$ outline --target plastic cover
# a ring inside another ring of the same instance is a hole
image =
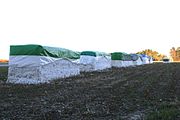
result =
[[[31,45],[11,45],[10,48],[10,56],[26,55],[33,56],[47,56],[57,58],[65,58],[74,59],[78,59],[80,58],[80,54],[79,52],[75,52],[67,49],[54,47],[43,46],[39,45],[29,44]]]

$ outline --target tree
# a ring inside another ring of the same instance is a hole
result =
[[[160,61],[166,56],[162,54],[161,54],[156,51],[150,50],[152,49],[146,49],[144,50],[136,53],[139,54],[145,54],[152,57],[155,61]]]
[[[172,49],[170,49],[170,53],[171,57],[173,60],[174,61],[180,61],[180,48],[179,46],[176,50],[175,47],[172,47]]]

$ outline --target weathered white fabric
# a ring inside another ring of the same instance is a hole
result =
[[[41,73],[41,79],[44,81],[48,80],[46,79],[52,80],[60,78],[64,78],[77,75],[80,74],[80,69],[78,65],[79,64],[74,63],[67,59],[61,59],[63,60],[58,60],[52,63],[47,64],[40,67]]]
[[[149,64],[149,58],[145,57],[142,57],[143,61],[142,64]]]
[[[123,65],[125,66],[122,67],[128,67],[129,65],[129,61],[123,61]]]
[[[129,66],[134,66],[134,65],[133,61],[129,61]]]
[[[74,63],[67,59],[60,59],[53,62],[46,64],[38,66],[27,66],[20,67],[16,65],[10,65],[9,68],[8,74],[8,78],[7,82],[10,83],[27,84],[34,84],[43,83],[47,83],[51,81],[56,79],[68,77],[73,76],[80,74],[80,70],[78,64]]]
[[[151,56],[150,59],[149,63],[152,64],[153,62],[153,58]]]
[[[88,72],[95,71],[95,65],[91,64],[82,64],[80,63],[79,65],[81,73],[82,72]]]
[[[133,66],[133,64],[134,66],[133,61],[124,61],[125,67]]]
[[[141,61],[140,57],[135,61],[133,61],[133,63],[135,66],[138,65],[142,65],[142,59]]]
[[[126,63],[124,61],[120,60],[111,60],[111,66],[114,67],[126,67]]]
[[[111,67],[111,58],[106,56],[99,56],[95,57],[93,56],[81,55],[80,58],[80,63],[79,61],[80,65],[80,71],[83,71],[81,72],[86,71],[84,72],[94,71],[106,69]]]
[[[105,56],[98,56],[97,58],[96,56],[95,70],[101,70],[109,68],[111,68],[111,57]]]
[[[112,60],[111,62],[111,66],[114,67],[126,67],[135,66],[133,61],[128,61],[116,60]]]
[[[21,55],[19,56],[10,56],[9,59],[9,65],[12,66],[12,65],[18,67],[27,67],[27,66],[31,67],[44,65],[55,61],[63,58],[56,58],[44,56],[31,56]]]

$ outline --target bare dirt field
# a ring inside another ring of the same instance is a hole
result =
[[[20,119],[27,120],[25,119],[40,120],[109,120],[141,120],[145,119],[150,120],[180,120],[180,63],[169,63],[165,64],[161,63],[156,63],[137,67],[121,68],[114,68],[99,72],[82,73],[82,74],[78,76],[54,81],[49,84],[31,85],[17,85],[4,83],[7,78],[7,67],[0,68],[0,118],[5,120],[14,119],[18,120]]]

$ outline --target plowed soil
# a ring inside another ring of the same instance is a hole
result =
[[[161,63],[155,63],[157,64],[152,64],[126,68],[112,68],[104,71],[98,72],[82,73],[78,76],[54,81],[49,84],[31,85],[20,85],[8,84],[3,80],[7,78],[7,70],[0,68],[0,113],[0,118],[6,120],[12,119],[17,120],[21,119],[26,120],[26,119],[39,120],[88,120],[130,120],[153,119],[155,118],[160,119],[167,115],[167,119],[179,120],[180,118],[180,64],[176,63],[169,63],[165,64]]]

